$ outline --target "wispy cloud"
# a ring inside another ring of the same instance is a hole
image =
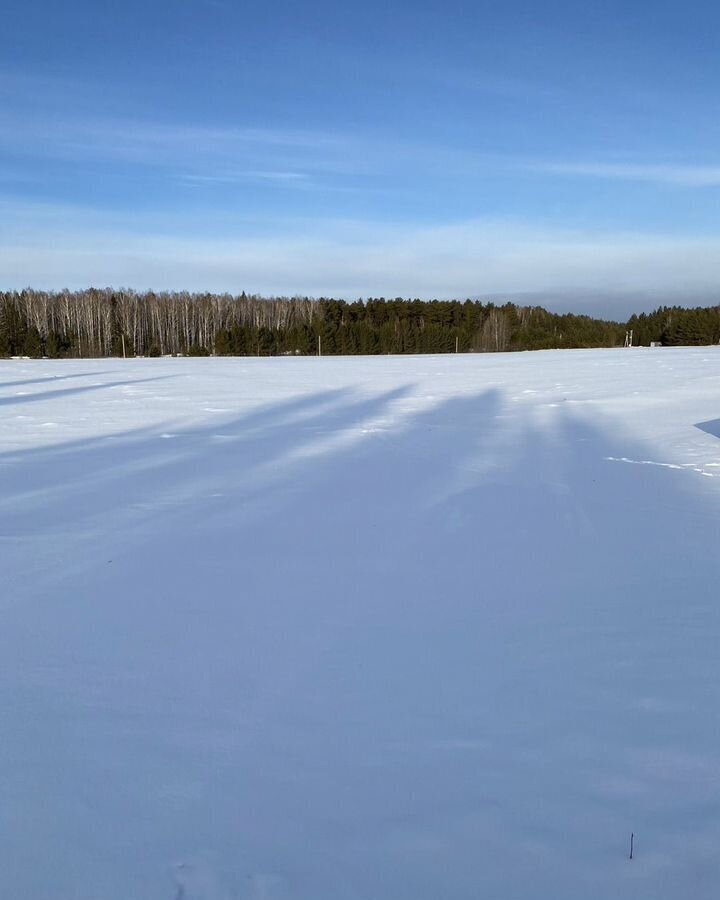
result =
[[[467,91],[471,93],[499,98],[503,100],[541,102],[560,100],[566,96],[567,89],[558,84],[550,84],[544,81],[533,80],[489,70],[483,70],[475,64],[471,66],[446,67],[441,70],[429,69],[413,76],[423,78],[429,82],[446,86],[456,91]]]
[[[331,172],[348,170],[346,160],[355,158],[351,138],[320,129],[281,127],[257,127],[249,123],[216,125],[195,121],[172,121],[155,116],[114,112],[92,86],[0,70],[0,150],[13,158],[21,157],[27,167],[34,160],[55,160],[70,164],[84,165],[90,162],[128,168],[139,167],[177,177],[184,175],[231,180],[250,177],[268,181],[292,181],[307,172]]]
[[[402,137],[386,130],[376,133],[320,128],[258,127],[250,123],[214,125],[193,120],[178,121],[112,111],[96,86],[0,70],[0,150],[26,160],[54,160],[81,167],[89,163],[107,164],[118,169],[151,171],[187,184],[240,183],[251,179],[291,187],[323,178],[336,179],[332,189],[340,189],[339,179],[345,179],[345,187],[352,187],[351,180],[377,176],[405,176],[411,171],[422,177],[469,177],[516,168],[512,159],[436,142],[426,137]],[[494,92],[525,91],[530,86],[491,76],[471,81],[470,87]]]
[[[690,188],[720,186],[720,166],[628,160],[534,159],[510,153],[475,152],[471,147],[444,144],[425,135],[405,138],[386,132],[374,134],[316,128],[266,127],[174,121],[108,112],[97,86],[0,71],[0,151],[30,159],[53,159],[80,165],[94,162],[153,170],[185,184],[238,184],[252,180],[285,187],[314,186],[322,178],[344,179],[348,186],[354,178],[403,176],[410,171],[417,177],[482,179],[487,177],[528,175],[644,182]],[[432,77],[447,79],[448,84],[505,95],[527,95],[547,88],[499,75],[467,73],[460,69]]]
[[[130,118],[64,117],[21,117],[16,114],[6,113],[0,116],[0,142],[7,146],[21,146],[23,150],[45,156],[62,155],[75,159],[88,158],[124,158],[138,162],[155,163],[186,156],[213,155],[220,158],[232,158],[251,147],[319,151],[340,146],[342,140],[330,134],[289,129],[229,128],[142,121]]]
[[[353,179],[406,174],[411,170],[421,175],[475,176],[482,169],[497,168],[497,162],[467,151],[403,140],[393,136],[292,128],[218,127],[188,123],[175,123],[119,117],[36,115],[0,110],[0,150],[30,159],[57,160],[71,164],[106,163],[129,170],[153,172],[187,184],[238,183],[254,180],[290,187],[309,186],[312,180],[315,187],[353,188]],[[319,185],[318,179],[334,180],[333,185]]]
[[[258,181],[294,185],[298,185],[308,181],[308,173],[287,171],[240,171],[217,174],[185,174],[181,176],[181,180],[190,184],[230,184],[245,183],[249,181]]]
[[[587,162],[560,162],[533,162],[527,167],[534,171],[561,176],[582,176],[594,178],[652,182],[689,187],[711,187],[720,186],[720,166],[621,163]]]
[[[252,180],[292,186],[316,177],[356,177],[401,174],[411,168],[418,175],[477,178],[496,175],[515,176],[522,174],[645,182],[691,188],[720,186],[720,165],[703,165],[544,159],[534,160],[510,154],[477,153],[467,150],[392,137],[284,128],[214,127],[204,125],[147,121],[129,118],[85,116],[67,117],[54,115],[32,116],[0,111],[0,149],[30,157],[58,159],[76,163],[105,161],[159,170],[188,184],[235,183]]]

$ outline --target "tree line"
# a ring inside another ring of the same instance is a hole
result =
[[[644,346],[652,342],[658,342],[665,346],[720,344],[720,306],[709,307],[685,308],[675,306],[660,308],[651,313],[634,315],[628,320],[627,327],[633,330],[634,342]]]
[[[380,298],[354,302],[333,299],[285,298],[182,292],[142,292],[109,289],[51,292],[28,290],[0,293],[0,356],[71,357],[190,355],[371,354],[474,352],[623,346],[626,330],[633,328],[634,343],[707,344],[720,342],[720,307],[690,309],[663,307],[650,314],[635,315],[625,324],[580,315],[551,313],[541,307],[462,301],[429,301]]]

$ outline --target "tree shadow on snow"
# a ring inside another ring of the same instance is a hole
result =
[[[418,409],[410,385],[367,397],[351,390],[325,391],[198,427],[162,432],[158,428],[0,457],[2,531],[18,539],[19,564],[45,552],[33,591],[15,573],[9,582],[27,601],[8,610],[0,641],[4,692],[27,697],[33,729],[10,730],[0,749],[0,768],[31,773],[33,788],[15,793],[6,872],[22,834],[47,848],[57,893],[73,893],[73,857],[56,852],[52,822],[69,820],[77,782],[92,814],[75,822],[74,841],[102,849],[118,897],[134,895],[118,843],[140,858],[150,845],[157,860],[200,859],[224,897],[254,896],[247,884],[271,885],[268,896],[344,897],[617,896],[679,897],[689,866],[675,838],[681,820],[704,836],[695,857],[714,872],[720,788],[711,777],[716,753],[718,518],[716,484],[688,469],[632,464],[652,457],[641,443],[564,408],[520,407],[494,389]],[[625,841],[631,830],[642,831],[662,865],[624,874]],[[51,759],[60,759],[65,779],[58,788]],[[77,753],[77,740],[92,740],[93,754]],[[65,550],[53,564],[54,543],[62,533]]]
[[[109,382],[100,382],[96,384],[85,384],[77,387],[63,388],[53,391],[46,391],[2,397],[0,397],[0,407],[4,407],[52,400],[63,399],[105,389],[136,385],[174,378],[174,375],[164,375],[138,379],[126,379]]]
[[[694,426],[702,431],[715,437],[720,438],[720,419],[716,419],[698,423]]]
[[[39,384],[93,377],[100,377],[107,373],[103,371],[94,371],[92,372],[80,373],[65,375],[52,375],[40,377],[0,382],[0,389],[20,387]]]

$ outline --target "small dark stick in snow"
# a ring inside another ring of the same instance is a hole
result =
[[[630,850],[630,854],[629,859],[632,860],[633,858],[633,853],[634,837],[634,833],[631,833]]]

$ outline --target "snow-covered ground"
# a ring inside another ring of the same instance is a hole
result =
[[[429,900],[717,897],[720,871],[720,348],[396,358],[0,361],[0,896],[20,900]]]

